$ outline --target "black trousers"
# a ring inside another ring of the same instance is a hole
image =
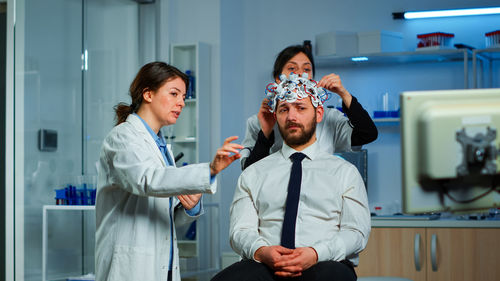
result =
[[[301,276],[293,278],[287,278],[277,277],[274,273],[272,269],[265,265],[251,260],[242,260],[226,268],[211,279],[211,281],[282,281],[286,280],[295,281],[356,281],[357,277],[352,264],[348,261],[337,262],[333,261],[328,261],[320,262],[311,267],[303,272]]]

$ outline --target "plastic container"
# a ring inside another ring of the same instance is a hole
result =
[[[369,54],[385,52],[403,52],[403,38],[402,33],[382,30],[378,30],[374,31],[358,32],[357,34],[358,38],[358,54]]]
[[[487,49],[488,48],[500,47],[500,30],[496,30],[491,32],[485,33],[486,45]]]
[[[419,40],[419,41],[417,45],[417,50],[426,49],[443,49],[452,48],[452,38],[454,38],[454,34],[450,33],[436,32],[432,33],[422,34],[416,35]]]
[[[315,36],[316,45],[315,51],[317,56],[347,56],[356,55],[358,43],[358,39],[355,32],[333,31],[319,34]]]
[[[186,99],[193,99],[196,97],[195,92],[195,78],[192,71],[190,70],[186,70],[186,75],[188,76],[189,82],[189,86],[186,93]]]
[[[399,201],[395,200],[396,201],[388,202],[377,202],[369,203],[370,211],[372,215],[379,216],[390,216],[398,214],[402,213],[401,212],[401,205]]]
[[[399,104],[397,103],[397,99],[389,94],[388,92],[384,92],[379,95],[378,102],[378,106],[376,110],[374,111],[373,116],[375,118],[398,118],[399,116]]]
[[[333,107],[340,111],[341,112],[343,112],[342,104],[343,102],[341,97],[340,96],[336,96],[331,100],[333,100],[333,104],[332,108]]]

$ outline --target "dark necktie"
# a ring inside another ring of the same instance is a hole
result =
[[[165,157],[167,166],[173,166],[173,162],[171,158],[167,149],[166,145],[162,144],[159,145],[160,150]]]
[[[286,201],[285,212],[282,231],[281,240],[281,245],[287,248],[291,249],[295,249],[295,230],[298,206],[299,201],[301,184],[302,176],[302,167],[301,162],[306,156],[305,154],[298,152],[291,155],[290,158],[293,162],[288,186],[288,192]]]

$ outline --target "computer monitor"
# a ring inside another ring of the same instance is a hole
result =
[[[401,118],[403,213],[423,213],[447,211],[476,211],[500,206],[500,89],[467,89],[465,90],[443,90],[403,92],[400,96]]]

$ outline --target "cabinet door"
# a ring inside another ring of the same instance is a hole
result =
[[[387,276],[408,278],[415,281],[425,281],[426,277],[425,250],[425,228],[372,228],[369,240],[366,248],[360,255],[360,260],[359,265],[356,269],[358,276]]]
[[[471,280],[492,281],[497,281],[500,277],[500,245],[499,241],[500,233],[500,229],[460,228],[427,228],[427,242],[429,254],[427,258],[427,281],[467,281]]]

